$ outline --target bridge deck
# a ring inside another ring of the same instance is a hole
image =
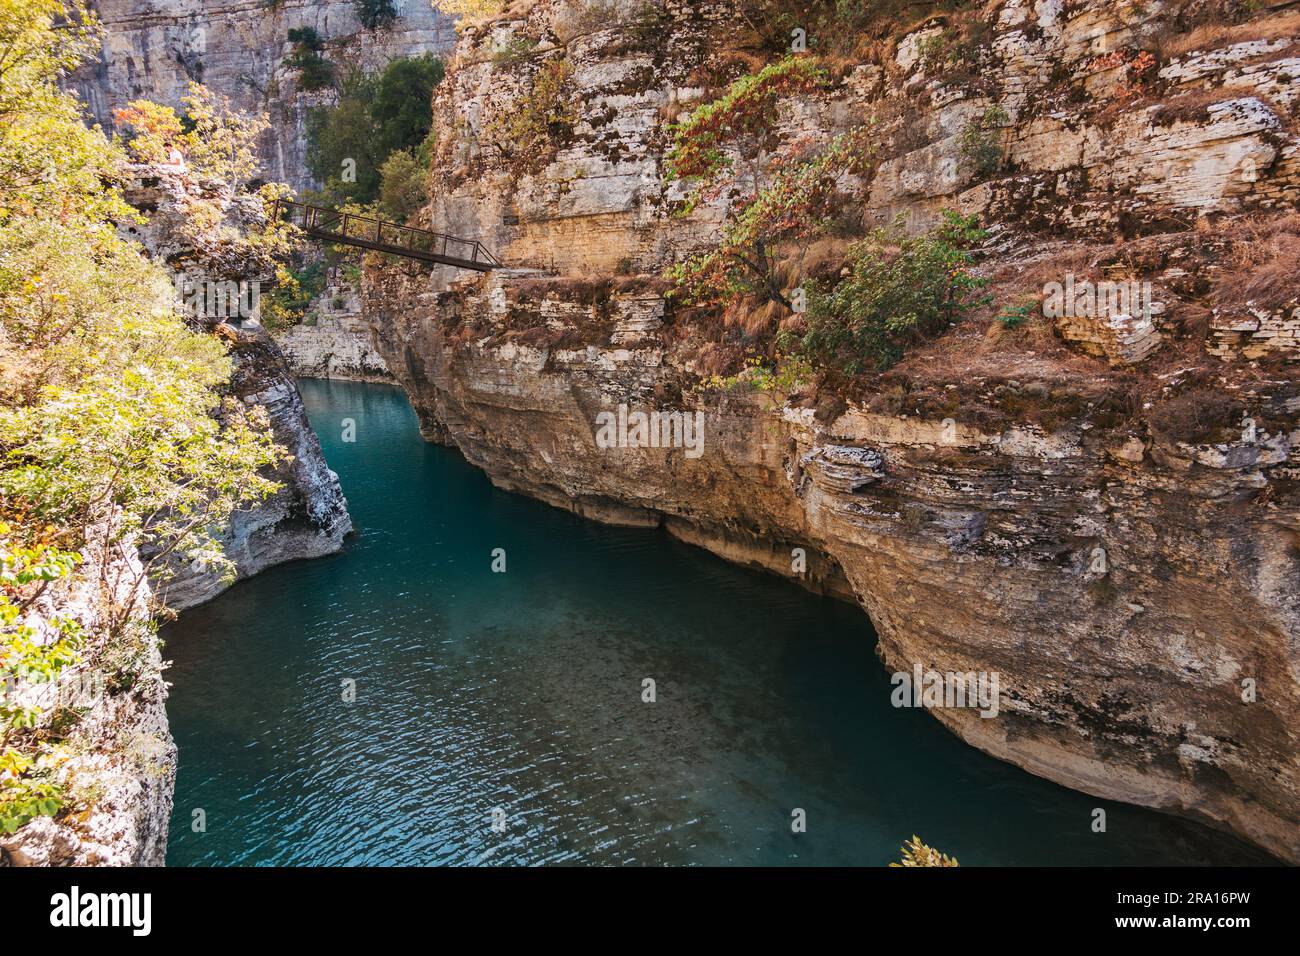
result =
[[[276,201],[277,212],[312,238],[400,256],[417,260],[485,272],[503,266],[478,240],[470,240],[300,202],[282,199]]]

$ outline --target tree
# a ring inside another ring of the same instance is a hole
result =
[[[825,232],[837,216],[843,181],[864,164],[870,152],[862,129],[840,135],[810,158],[796,151],[773,160],[767,185],[732,202],[717,247],[670,268],[667,276],[676,284],[675,295],[694,306],[716,307],[741,297],[761,304],[774,301],[794,312],[788,291],[802,282],[804,260],[811,240]]]
[[[372,108],[378,139],[379,152],[386,157],[396,150],[414,149],[422,144],[432,125],[432,94],[444,77],[445,69],[443,61],[427,53],[420,56],[396,59],[389,63],[381,73]]]
[[[124,108],[115,111],[114,118],[129,154],[140,163],[166,163],[173,148],[182,153],[190,170],[195,176],[240,185],[252,179],[258,171],[257,139],[270,124],[265,115],[250,116],[234,108],[229,99],[191,81],[183,99],[184,113],[179,116],[169,107],[143,100],[132,101]]]
[[[389,156],[381,170],[382,182],[379,201],[381,212],[387,217],[404,223],[427,202],[428,196],[426,183],[428,175],[427,159],[422,161],[415,151],[399,150]]]
[[[303,90],[316,90],[326,88],[332,84],[334,76],[334,67],[323,55],[324,43],[314,28],[309,27],[291,28],[287,34],[287,38],[293,45],[293,50],[290,56],[286,58],[285,65],[299,72],[299,84]]]
[[[337,105],[317,108],[309,114],[307,128],[308,136],[307,165],[314,178],[323,183],[328,202],[370,203],[379,195],[382,165],[395,150],[416,148],[424,141],[432,125],[432,91],[444,76],[443,62],[428,55],[391,61],[379,76],[354,69],[342,77]]]
[[[189,328],[177,309],[167,272],[116,231],[134,215],[114,185],[124,179],[127,151],[81,121],[82,107],[61,83],[82,57],[95,49],[96,24],[77,0],[0,0],[0,510],[0,800],[0,829],[10,830],[60,809],[63,795],[53,768],[61,757],[45,711],[12,698],[9,678],[25,685],[53,679],[78,658],[145,638],[149,628],[138,612],[147,567],[134,561],[137,543],[148,547],[156,563],[174,553],[229,568],[214,536],[232,510],[257,501],[276,487],[259,472],[284,454],[272,443],[264,411],[220,403],[219,390],[231,373],[223,343]],[[154,104],[131,104],[128,136],[133,157],[155,161],[174,145],[183,145],[198,172],[237,178],[251,176],[258,123],[237,116],[224,101],[192,87],[185,120]],[[94,634],[57,614],[47,615],[40,635],[27,612],[46,588],[67,585],[99,594]]]

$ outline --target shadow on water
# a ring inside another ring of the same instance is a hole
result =
[[[810,595],[788,582],[736,567],[654,531],[604,527],[495,488],[453,451],[424,444],[403,394],[383,386],[308,381],[301,388],[331,465],[340,475],[358,533],[340,556],[272,568],[164,628],[173,688],[168,708],[181,757],[168,860],[172,864],[884,864],[912,832],[969,864],[1154,864],[1264,862],[1258,853],[1196,824],[1068,791],[968,748],[921,711],[893,709],[867,617],[852,606]],[[1107,833],[1091,832],[1094,807],[1107,810]],[[807,811],[807,833],[791,833],[793,809]],[[495,548],[506,549],[506,573],[490,571]],[[656,681],[657,702],[641,702],[643,679]],[[206,814],[206,832],[193,832],[194,810]],[[355,421],[355,442],[342,441],[346,418]],[[347,681],[355,681],[356,702],[343,702]]]

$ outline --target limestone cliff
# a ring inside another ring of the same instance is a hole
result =
[[[294,375],[299,377],[388,383],[393,380],[382,357],[374,348],[369,328],[362,313],[359,288],[339,278],[330,282],[322,293],[309,304],[303,322],[273,332],[273,336]]]
[[[65,810],[57,817],[39,816],[12,834],[0,834],[0,866],[159,866],[164,862],[172,806],[177,754],[164,707],[167,693],[157,636],[149,621],[150,588],[131,589],[130,583],[143,572],[130,543],[124,548],[86,547],[79,571],[44,594],[27,619],[40,632],[47,632],[54,617],[76,620],[91,639],[82,652],[83,662],[62,673],[57,682],[18,687],[19,700],[55,714],[58,704],[82,711],[66,743],[71,758],[57,766],[56,776],[65,789]],[[113,636],[106,622],[129,607],[126,626]]]
[[[189,81],[196,81],[229,98],[244,112],[269,115],[272,126],[264,135],[259,153],[265,165],[265,178],[301,188],[312,184],[304,163],[307,110],[328,102],[329,91],[302,90],[298,74],[284,63],[293,50],[287,34],[291,29],[312,28],[324,43],[331,61],[373,69],[397,57],[447,50],[455,40],[451,21],[435,12],[426,0],[405,0],[394,5],[399,15],[390,26],[369,30],[359,22],[353,0],[281,0],[271,3],[260,0],[96,0],[93,5],[106,30],[99,62],[80,71],[76,86],[96,122],[108,130],[113,129],[112,111],[139,97],[177,107]]]
[[[732,3],[600,4],[547,0],[465,31],[434,104],[438,146],[426,223],[439,231],[482,238],[510,268],[479,278],[378,267],[367,270],[365,312],[387,365],[412,398],[427,438],[455,445],[498,484],[603,521],[654,525],[724,556],[792,576],[792,549],[809,552],[805,584],[855,597],[872,617],[887,668],[999,672],[1004,703],[995,720],[954,708],[934,714],[972,745],[1076,789],[1195,816],[1231,830],[1293,862],[1300,861],[1300,381],[1297,303],[1265,296],[1262,271],[1286,267],[1234,258],[1241,229],[1258,230],[1259,252],[1290,248],[1300,177],[1295,101],[1300,21],[1281,4],[1232,27],[1191,19],[1197,4],[1001,0],[974,12],[955,67],[934,68],[935,52],[955,30],[949,17],[899,26],[869,54],[838,63],[832,89],[794,99],[772,121],[782,138],[821,137],[868,120],[876,123],[877,165],[854,193],[864,225],[902,219],[917,232],[948,208],[978,214],[992,233],[980,267],[1000,297],[1033,292],[1068,270],[1151,282],[1157,307],[1145,318],[1071,316],[1013,331],[985,316],[918,348],[890,373],[847,384],[822,381],[786,391],[709,387],[709,375],[740,369],[746,335],[683,313],[663,298],[663,268],[716,241],[726,195],[681,216],[684,186],[663,181],[669,124],[751,66],[759,47]],[[698,459],[677,448],[600,448],[596,416],[618,406],[703,412],[706,442]],[[546,63],[561,61],[572,115],[564,136],[526,158],[499,141],[502,118],[522,109]],[[991,162],[970,163],[972,134],[992,150]],[[1197,411],[1218,402],[1218,417],[1206,429]]]
[[[223,302],[224,309],[215,313],[208,307],[206,289],[233,283],[260,290],[262,281],[273,276],[273,263],[263,251],[243,238],[250,228],[265,220],[261,202],[255,197],[234,192],[227,183],[201,182],[182,170],[149,166],[135,168],[136,178],[126,191],[127,200],[148,215],[144,224],[127,224],[124,230],[173,271],[182,305],[193,294],[204,293],[205,307],[195,311],[192,321],[229,341],[234,368],[228,392],[246,404],[266,407],[276,442],[290,453],[275,471],[281,490],[251,509],[236,512],[222,537],[223,548],[236,567],[236,581],[284,561],[322,556],[339,551],[352,526],[337,475],[329,469],[283,354],[259,322],[260,294],[251,315],[227,314],[232,303]],[[179,566],[159,590],[167,606],[178,611],[209,599],[233,583],[210,569]],[[252,303],[252,293],[239,297],[239,308]],[[205,221],[215,211],[217,221]]]

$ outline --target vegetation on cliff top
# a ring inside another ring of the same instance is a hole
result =
[[[116,225],[134,217],[113,184],[122,180],[126,149],[81,122],[81,107],[60,82],[97,44],[98,28],[80,0],[0,0],[0,45],[7,53],[0,79],[0,491],[0,694],[0,829],[12,830],[36,814],[56,813],[64,803],[65,742],[80,713],[63,708],[56,725],[30,695],[30,685],[57,679],[83,654],[91,665],[123,672],[118,687],[128,687],[148,631],[137,610],[147,568],[134,563],[136,543],[149,543],[156,562],[173,553],[220,568],[226,561],[213,537],[233,509],[257,500],[275,487],[258,470],[278,459],[263,413],[235,404],[214,418],[231,366],[221,341],[186,327],[167,272],[117,235]],[[247,157],[219,113],[198,108],[190,118],[194,140],[161,108],[135,104],[136,134],[127,148],[152,157],[166,140],[189,143],[193,161],[231,172],[246,168]],[[48,600],[77,587],[95,596],[85,620],[72,621]]]

